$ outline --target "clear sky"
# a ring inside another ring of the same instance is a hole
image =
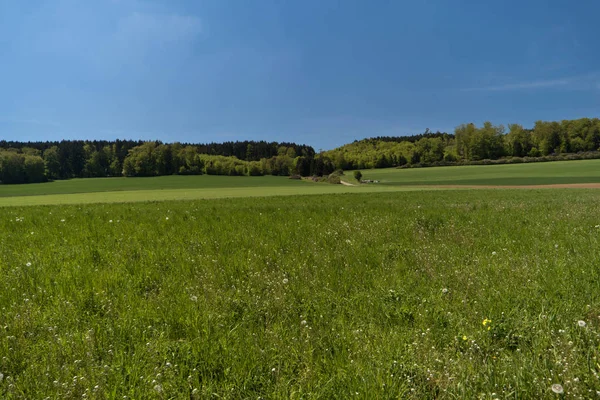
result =
[[[428,129],[450,131],[464,122],[520,123],[531,127],[536,120],[554,120],[600,116],[600,2],[593,0],[547,1],[369,0],[238,0],[0,0],[0,140],[125,139],[201,142],[253,139],[302,142],[324,150],[365,137],[414,134]]]

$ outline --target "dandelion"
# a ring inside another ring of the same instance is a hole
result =
[[[585,321],[581,320],[580,319],[577,323],[579,327],[584,328],[585,328],[587,324],[586,323]]]
[[[562,385],[558,384],[553,384],[551,388],[554,393],[559,394],[563,394],[564,392]]]
[[[462,339],[464,340],[462,341],[467,341],[468,339],[469,338],[465,335],[463,335]]]

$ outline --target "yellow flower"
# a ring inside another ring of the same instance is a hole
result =
[[[488,326],[486,325],[491,324],[492,321],[491,320],[486,318],[487,319],[484,319],[482,323],[483,325],[484,326]]]
[[[467,341],[468,339],[466,335],[463,335],[462,339],[464,340],[462,341]]]

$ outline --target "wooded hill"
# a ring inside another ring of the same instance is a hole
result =
[[[490,122],[485,122],[480,128],[471,123],[458,126],[452,134],[438,132],[400,138],[380,137],[360,140],[322,154],[331,159],[337,168],[350,169],[377,168],[400,166],[424,166],[481,163],[496,160],[515,162],[532,161],[537,158],[549,156],[556,156],[585,152],[597,152],[600,146],[600,119],[583,118],[575,120],[564,120],[560,122],[537,121],[532,129],[527,129],[518,124],[509,124],[507,129],[502,125],[494,125]]]

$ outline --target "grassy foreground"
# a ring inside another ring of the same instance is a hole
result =
[[[571,190],[541,191],[465,191],[382,193],[151,203],[22,207],[4,208],[0,221],[0,399],[64,398],[340,398],[533,398],[554,398],[551,384],[561,384],[567,398],[594,398],[600,389],[598,352],[600,344],[600,204],[595,191]]]

